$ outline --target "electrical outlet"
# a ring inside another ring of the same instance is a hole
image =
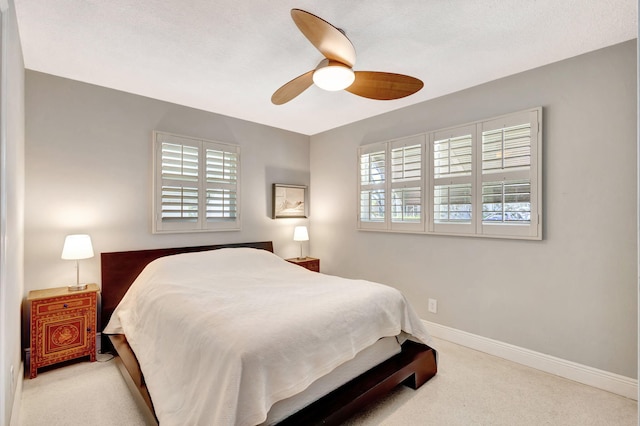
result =
[[[428,301],[428,311],[432,313],[437,313],[437,301],[438,300],[429,298]]]

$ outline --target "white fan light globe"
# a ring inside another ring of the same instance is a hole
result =
[[[330,65],[317,69],[313,75],[313,80],[316,85],[321,88],[328,91],[335,91],[342,90],[350,86],[355,80],[355,75],[352,69],[341,65]]]

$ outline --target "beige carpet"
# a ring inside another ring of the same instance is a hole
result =
[[[439,374],[417,391],[401,387],[382,401],[349,421],[347,426],[364,425],[465,425],[574,425],[578,426],[599,425],[605,426],[638,424],[636,401],[573,382],[441,340],[436,340],[436,346],[439,351]],[[98,426],[125,425],[146,425],[145,418],[132,398],[116,364],[105,355],[100,355],[103,362],[78,364],[40,373],[36,379],[24,381],[21,414],[21,424],[25,426],[88,425]]]
[[[22,425],[71,426],[95,426],[120,425],[125,426],[145,425],[145,419],[135,402],[116,364],[110,355],[98,354],[98,363],[83,362],[40,373],[34,380],[24,379],[20,416]]]

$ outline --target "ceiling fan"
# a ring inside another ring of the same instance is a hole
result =
[[[392,73],[371,71],[353,71],[356,57],[355,50],[351,42],[341,30],[315,15],[299,9],[291,9],[291,15],[296,25],[305,36],[325,57],[316,68],[301,75],[288,82],[275,91],[271,98],[272,104],[281,105],[293,99],[313,84],[330,91],[344,90],[362,97],[378,100],[390,100],[402,98],[417,92],[423,87],[423,82],[416,78],[405,75]]]

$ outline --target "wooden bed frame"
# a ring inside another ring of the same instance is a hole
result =
[[[437,374],[436,352],[428,346],[407,340],[402,346],[401,352],[338,388],[282,421],[277,425],[332,425],[341,423],[370,403],[385,395],[401,383],[416,389]],[[105,327],[119,302],[135,279],[148,263],[160,257],[176,254],[234,247],[250,247],[273,252],[273,244],[269,241],[231,244],[101,253],[102,286],[101,327]],[[113,350],[124,366],[122,373],[126,372],[149,409],[155,417],[153,404],[138,362],[124,335],[108,335],[102,334],[102,353]]]

